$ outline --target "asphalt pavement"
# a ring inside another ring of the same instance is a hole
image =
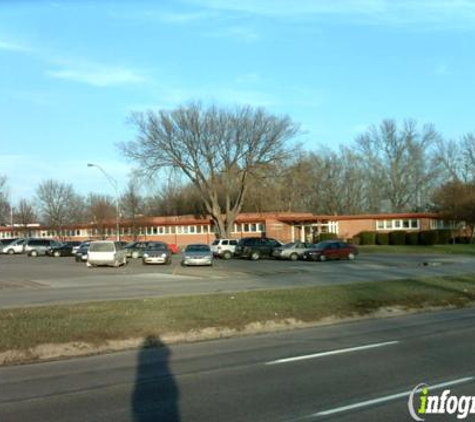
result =
[[[381,282],[404,278],[475,273],[475,257],[456,255],[372,254],[362,254],[354,261],[315,262],[262,260],[256,262],[247,260],[233,259],[227,261],[216,259],[213,267],[196,267],[184,268],[179,265],[179,258],[175,256],[172,266],[143,266],[140,260],[131,260],[129,266],[118,268],[87,268],[83,263],[77,263],[71,258],[62,258],[15,256],[0,255],[0,307],[9,307],[99,300],[122,299],[216,293],[296,287],[318,286],[369,281]]]
[[[0,422],[31,421],[45,422],[64,421],[273,421],[411,421],[408,406],[409,392],[420,383],[427,383],[432,394],[447,388],[454,394],[475,395],[475,358],[473,353],[475,341],[475,308],[424,314],[387,319],[347,323],[317,328],[167,347],[149,348],[145,345],[160,345],[160,338],[145,338],[144,347],[138,350],[70,360],[0,368]],[[454,414],[436,418],[426,414],[425,420],[458,420]]]

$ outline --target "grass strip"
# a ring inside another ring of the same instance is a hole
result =
[[[359,251],[363,253],[386,253],[431,254],[447,254],[470,255],[475,255],[475,244],[447,244],[443,245],[434,245],[430,246],[416,245],[370,245],[358,246]]]
[[[475,301],[475,275],[433,278],[420,278],[395,281],[373,282],[333,286],[250,292],[136,300],[95,302],[67,305],[6,309],[0,310],[0,352],[11,350],[26,350],[45,343],[56,344],[79,342],[100,345],[109,340],[119,340],[176,333],[186,333],[211,327],[243,330],[249,324],[293,319],[304,322],[315,322],[327,317],[341,318],[372,313],[380,308],[399,307],[406,309],[447,306],[463,307]]]

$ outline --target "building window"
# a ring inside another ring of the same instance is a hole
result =
[[[376,223],[376,229],[379,230],[418,230],[420,227],[420,221],[417,219],[393,219],[391,220],[378,220]]]

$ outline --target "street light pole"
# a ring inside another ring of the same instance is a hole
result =
[[[113,187],[115,191],[116,199],[116,237],[117,241],[120,241],[120,209],[119,202],[120,200],[117,181],[110,175],[100,166],[98,164],[88,163],[87,166],[90,167],[95,167],[99,169],[101,171],[108,181]]]

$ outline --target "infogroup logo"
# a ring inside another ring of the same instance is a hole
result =
[[[442,414],[453,415],[460,420],[465,419],[469,415],[475,414],[475,396],[461,396],[451,395],[451,390],[447,389],[442,391],[441,395],[429,395],[429,386],[426,384],[418,384],[411,392],[409,396],[408,405],[409,412],[412,418],[416,421],[425,421],[424,416],[428,414]]]

